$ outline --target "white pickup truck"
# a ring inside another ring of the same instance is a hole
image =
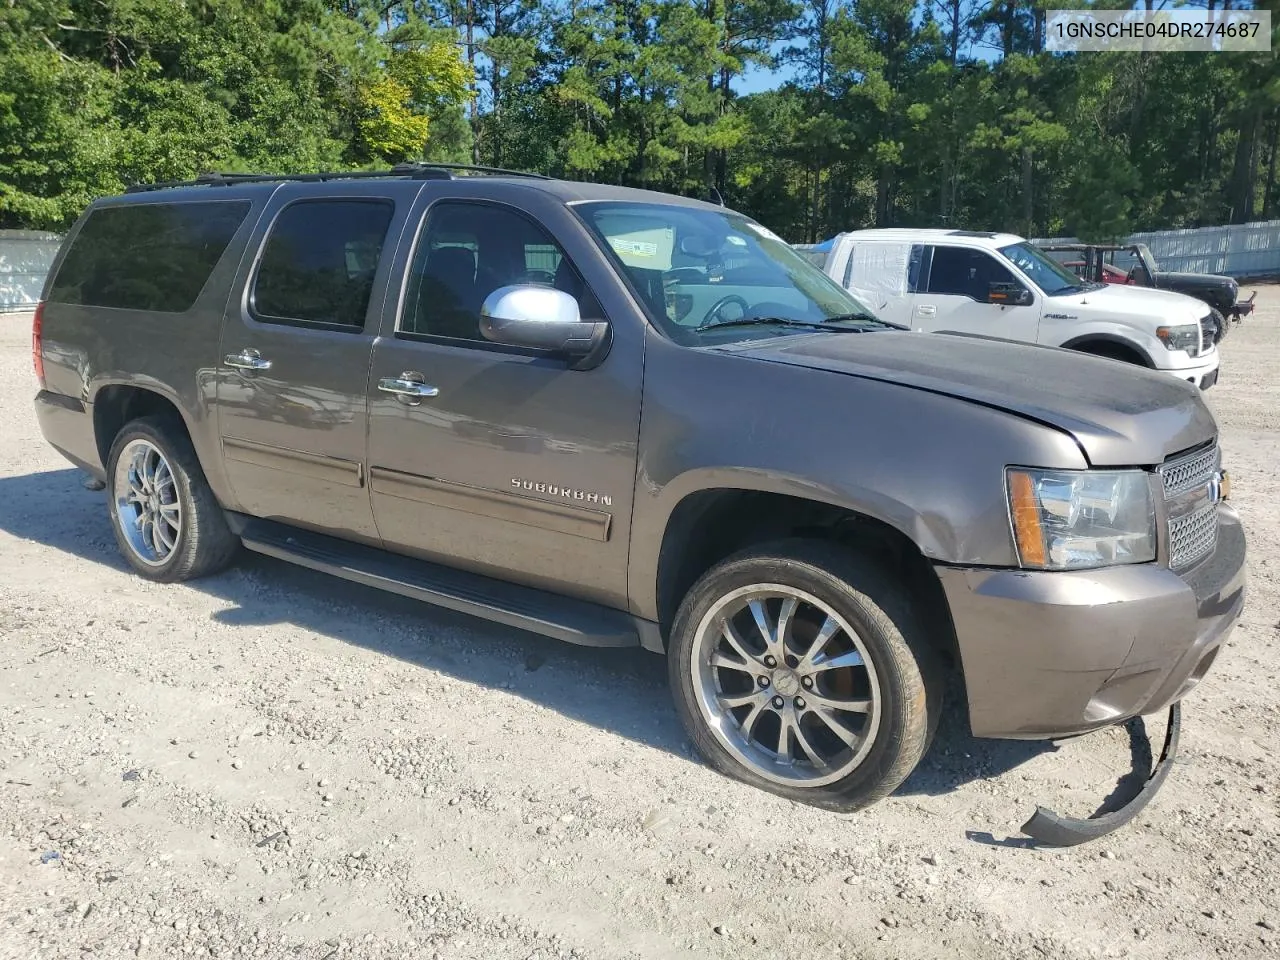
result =
[[[874,309],[878,317],[922,331],[976,335],[1069,348],[1166,371],[1206,390],[1218,380],[1219,358],[1213,335],[1215,324],[1209,306],[1189,296],[1153,288],[1085,283],[1029,242],[1012,234],[938,229],[867,229],[838,234],[821,264],[827,274]]]

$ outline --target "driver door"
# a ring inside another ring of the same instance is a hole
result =
[[[925,261],[922,265],[918,292],[914,295],[911,322],[914,329],[926,332],[965,333],[1018,341],[1036,342],[1042,299],[1034,289],[1032,305],[1013,306],[987,302],[990,283],[1014,283],[1027,286],[988,251],[974,247],[936,245],[925,249]]]
[[[583,318],[604,319],[600,304],[556,239],[541,222],[521,207],[448,195],[446,186],[425,195],[415,216],[420,228],[407,261],[404,297],[398,307],[393,296],[373,351],[370,376],[368,457],[373,514],[383,542],[389,549],[492,576],[608,604],[625,605],[629,530],[637,464],[642,353],[616,344],[597,367],[577,371],[567,360],[537,351],[495,344],[483,338],[479,326],[480,304],[497,288],[513,284],[547,284],[576,296]],[[421,384],[416,394],[404,392],[404,382]]]

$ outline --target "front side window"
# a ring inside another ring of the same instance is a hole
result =
[[[271,229],[257,273],[252,296],[252,308],[255,318],[268,322],[304,322],[357,330],[363,328],[379,260],[395,207],[390,200],[297,201],[282,209]]]
[[[1068,269],[1033,244],[1023,242],[1000,248],[1001,252],[1038,287],[1048,296],[1056,296],[1077,293],[1086,288],[1085,283]]]
[[[987,302],[991,283],[1013,283],[1014,278],[1011,272],[986,251],[976,248],[936,246],[934,250],[927,289],[928,293],[935,294],[964,296],[979,302]]]
[[[458,201],[439,201],[431,207],[413,259],[405,304],[398,328],[402,333],[486,343],[479,326],[481,306],[491,293],[503,286],[527,284],[551,286],[577,298],[582,319],[599,319],[603,314],[592,294],[554,239],[538,224],[512,209],[492,204]]]
[[[191,308],[251,206],[250,201],[200,201],[176,203],[146,203],[101,207],[91,212],[78,232],[52,284],[49,301],[88,306],[179,313]]]
[[[785,242],[760,225],[736,213],[675,204],[590,201],[571,206],[629,282],[654,325],[676,342],[693,345],[809,331],[824,324],[852,321],[880,328],[894,326],[875,319],[873,311]]]

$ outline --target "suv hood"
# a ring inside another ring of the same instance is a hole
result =
[[[1154,328],[1162,325],[1195,324],[1210,311],[1206,304],[1189,296],[1170,290],[1115,284],[1108,284],[1099,288],[1080,293],[1045,298],[1045,312],[1050,313],[1062,313],[1066,307],[1083,315],[1111,317],[1122,323],[1137,323]]]
[[[1231,277],[1220,275],[1184,272],[1175,272],[1157,271],[1154,278],[1158,286],[1176,291],[1184,289],[1219,289],[1230,292],[1234,288],[1239,289],[1236,281]]]
[[[960,335],[890,331],[861,333],[822,333],[786,336],[711,348],[774,363],[783,363],[912,387],[999,409],[1055,427],[1073,436],[1093,466],[1156,465],[1173,454],[1212,440],[1218,432],[1214,419],[1196,387],[1171,375],[1057,348]]]

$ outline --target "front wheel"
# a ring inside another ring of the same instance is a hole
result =
[[[1229,327],[1229,321],[1223,313],[1216,308],[1211,308],[1211,312],[1216,328],[1214,338],[1214,345],[1220,343],[1228,331]]]
[[[905,590],[857,554],[821,542],[787,541],[743,552],[713,567],[690,589],[675,619],[668,656],[670,677],[679,716],[701,753],[721,772],[796,801],[845,812],[865,807],[890,794],[914,770],[931,740],[941,705],[941,675],[934,653],[922,636]]]

